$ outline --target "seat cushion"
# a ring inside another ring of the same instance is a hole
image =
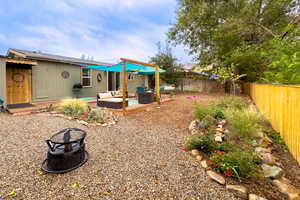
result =
[[[121,98],[107,98],[105,99],[101,99],[98,101],[112,102],[121,102],[124,100]],[[125,100],[128,101],[128,99]]]
[[[112,92],[109,92],[105,93],[98,93],[98,94],[100,98],[101,99],[105,99],[112,98],[113,97],[111,93]]]

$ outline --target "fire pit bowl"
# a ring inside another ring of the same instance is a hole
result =
[[[75,169],[83,165],[88,159],[88,154],[85,150],[85,145],[84,140],[86,136],[86,132],[80,129],[74,128],[67,128],[55,134],[48,140],[46,142],[49,148],[47,155],[47,159],[43,162],[42,166],[42,170],[43,170],[49,173],[65,173]]]

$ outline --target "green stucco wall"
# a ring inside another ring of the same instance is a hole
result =
[[[80,73],[81,71],[79,66],[72,65],[68,64],[57,63],[51,62],[38,61],[38,65],[32,67],[32,98],[33,102],[57,100],[62,99],[71,98],[76,97],[72,90],[73,85],[81,82],[80,77]],[[107,88],[107,77],[105,72],[94,70],[92,70],[92,87],[88,88],[83,88],[79,94],[79,97],[96,97],[97,92],[106,92]],[[61,74],[65,71],[69,72],[70,78],[64,79]],[[97,73],[101,73],[102,77],[102,81],[100,82],[97,81]]]
[[[4,60],[0,59],[0,97],[4,99],[5,102],[6,96],[6,62]]]

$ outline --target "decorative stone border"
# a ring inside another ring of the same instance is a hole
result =
[[[300,192],[297,188],[292,185],[290,180],[286,179],[284,176],[284,171],[280,168],[281,164],[276,157],[272,155],[272,149],[270,146],[274,142],[263,133],[259,133],[260,141],[258,142],[259,146],[255,148],[255,152],[259,154],[263,162],[262,167],[265,177],[274,179],[272,182],[279,190],[283,194],[288,196],[289,200],[300,200]],[[212,180],[220,184],[225,186],[228,190],[233,192],[239,197],[250,200],[268,200],[265,198],[259,196],[255,194],[249,194],[248,189],[241,185],[234,185],[226,184],[226,180],[223,175],[212,170],[207,164],[207,160],[203,160],[203,157],[198,149],[191,150],[191,154],[196,160],[200,162],[200,166],[205,170],[208,177]],[[222,120],[217,123],[217,126],[215,136],[215,142],[223,142],[225,135],[228,130],[224,128],[226,121]],[[198,134],[203,134],[198,127],[200,120],[195,120],[190,123],[189,128],[189,133],[193,135]]]
[[[88,127],[89,126],[100,126],[105,127],[115,125],[117,122],[118,121],[116,117],[111,114],[110,119],[108,122],[102,124],[100,123],[89,123],[83,120],[76,119],[70,116],[65,115],[55,111],[50,111],[52,112],[45,112],[38,114],[38,115],[54,117],[58,117],[63,118],[69,120],[73,120],[80,124]]]

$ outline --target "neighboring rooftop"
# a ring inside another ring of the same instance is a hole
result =
[[[7,53],[7,56],[10,57],[19,57],[27,59],[40,60],[52,61],[65,63],[72,64],[78,64],[97,65],[105,65],[110,66],[114,64],[104,62],[100,62],[91,60],[87,60],[78,58],[75,58],[57,55],[50,54],[44,53],[40,51],[33,51],[14,49],[9,49]]]

